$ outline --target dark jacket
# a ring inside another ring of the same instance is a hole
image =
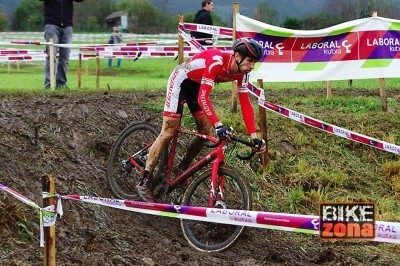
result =
[[[44,24],[56,25],[60,27],[73,26],[73,2],[82,2],[85,0],[38,0],[44,2]]]
[[[204,9],[201,9],[196,13],[195,18],[193,22],[194,23],[198,24],[213,25],[213,24],[210,12]],[[204,33],[192,31],[191,34],[192,37],[196,39],[211,38],[213,37],[211,36],[213,35]],[[199,42],[203,44],[205,43],[203,42]]]

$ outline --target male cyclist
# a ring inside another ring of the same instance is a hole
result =
[[[198,132],[210,135],[214,127],[219,138],[230,140],[231,135],[230,128],[222,124],[215,112],[209,98],[215,82],[221,82],[238,81],[238,96],[242,114],[248,133],[261,152],[266,150],[264,141],[257,138],[253,107],[248,96],[247,88],[249,73],[254,69],[255,63],[263,57],[263,47],[252,38],[240,38],[233,43],[233,52],[226,52],[216,49],[211,49],[200,52],[175,68],[169,78],[164,109],[162,129],[149,151],[149,155],[141,183],[137,185],[136,189],[139,196],[143,201],[154,202],[149,186],[152,177],[152,173],[159,159],[162,152],[174,135],[175,130],[179,127],[180,121],[183,111],[183,103],[186,102],[197,126]],[[194,157],[201,151],[203,139],[194,137],[189,146],[186,156],[179,165],[180,170],[187,170]]]

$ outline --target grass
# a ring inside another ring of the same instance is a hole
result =
[[[100,66],[99,89],[107,89],[107,83],[113,89],[118,88],[118,90],[145,89],[157,89],[164,88],[172,70],[176,65],[173,58],[161,58],[157,59],[140,59],[134,63],[133,60],[123,60],[120,68],[116,68],[116,60],[113,60],[114,67],[108,68],[108,60],[100,60]],[[30,62],[28,63],[20,63],[18,68],[17,63],[11,64],[10,73],[9,75],[8,64],[0,64],[0,93],[9,94],[14,94],[17,92],[39,92],[43,90],[44,68],[44,62]],[[96,63],[94,59],[82,62],[82,83],[80,91],[96,91]],[[78,68],[77,61],[71,61],[69,65],[68,78],[68,86],[73,91],[78,91]]]
[[[235,154],[245,152],[239,148],[231,152],[228,162],[248,177],[252,185],[255,210],[299,214],[318,215],[318,204],[322,202],[342,202],[371,201],[377,203],[377,220],[396,222],[400,222],[400,161],[399,156],[328,134],[267,111],[268,143],[270,161],[267,169],[261,169],[258,158],[248,162],[242,162],[235,159]],[[326,122],[372,137],[400,145],[400,99],[395,97],[400,94],[400,79],[386,79],[386,86],[391,95],[388,102],[389,112],[382,112],[379,94],[379,80],[356,80],[351,87],[344,81],[333,82],[334,93],[330,100],[325,99],[325,90],[321,82],[299,83],[265,83],[267,100]],[[101,62],[100,90],[105,90],[108,83],[112,90],[134,90],[145,94],[155,90],[164,91],[169,74],[177,63],[170,58],[140,59],[135,62],[124,60],[121,69],[113,68],[109,69],[105,60]],[[12,66],[11,74],[7,74],[7,65],[0,65],[0,93],[7,95],[23,93],[48,93],[42,89],[43,68],[42,63],[21,66],[19,71]],[[246,132],[240,113],[230,113],[231,102],[230,83],[216,85],[212,95],[212,101],[220,118],[224,123],[233,127],[235,131],[244,136]],[[97,91],[94,72],[95,64],[93,60],[89,62],[87,74],[85,63],[81,90],[77,90],[77,62],[71,62],[69,74],[69,86],[73,92]],[[161,115],[164,98],[162,92],[142,103],[141,108],[159,111]],[[187,114],[183,120],[183,127],[194,129],[194,122]],[[396,249],[389,246],[381,246],[389,252],[396,253]],[[301,242],[304,236],[289,236]],[[356,255],[359,245],[350,251]],[[253,97],[255,111],[259,110]],[[376,247],[364,247],[371,250]],[[380,251],[369,250],[371,253]],[[305,242],[305,246],[312,244]]]

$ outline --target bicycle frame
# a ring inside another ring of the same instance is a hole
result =
[[[179,126],[175,132],[171,142],[167,164],[167,171],[165,178],[168,184],[167,194],[175,189],[183,182],[196,173],[196,172],[205,167],[212,162],[211,168],[212,170],[212,175],[210,193],[209,207],[214,207],[215,199],[219,200],[223,199],[223,179],[219,180],[218,177],[218,172],[219,166],[225,162],[225,157],[224,155],[226,146],[225,141],[223,141],[199,161],[179,175],[172,179],[172,172],[177,145],[179,137],[179,134],[186,134],[201,138],[214,144],[218,143],[218,139],[212,136],[188,130],[182,130]],[[136,162],[133,158],[137,155],[146,153],[148,148],[153,144],[153,141],[131,156],[130,161],[131,165],[136,168],[139,172],[143,173],[145,167],[140,163]],[[215,187],[219,186],[218,199],[215,194]]]

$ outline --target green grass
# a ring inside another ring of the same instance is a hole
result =
[[[113,60],[113,66],[108,69],[108,60],[100,60],[99,89],[107,89],[107,83],[113,89],[123,90],[138,89],[156,89],[165,88],[169,76],[172,70],[177,64],[173,58],[158,58],[156,59],[140,59],[135,62],[132,60],[123,60],[121,68],[116,67],[116,60]],[[37,92],[43,90],[44,72],[44,62],[32,62],[28,63],[19,63],[19,69],[17,63],[11,64],[10,73],[9,72],[8,64],[0,64],[0,93],[12,94],[17,92]],[[83,60],[82,67],[82,81],[80,91],[87,91],[96,90],[96,61],[92,59],[87,62]],[[68,78],[68,86],[73,91],[78,91],[78,65],[77,61],[71,61],[69,65]]]

